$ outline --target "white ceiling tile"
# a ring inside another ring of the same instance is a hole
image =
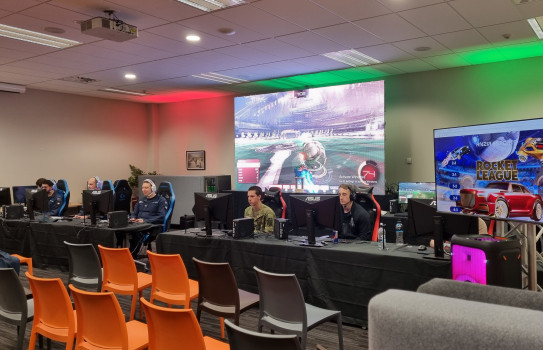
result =
[[[380,0],[381,3],[390,9],[394,11],[402,11],[426,6],[445,2],[443,0],[410,0],[406,1],[402,0]]]
[[[488,47],[490,45],[489,41],[482,36],[478,31],[474,29],[469,30],[461,31],[437,35],[434,35],[433,38],[449,49],[460,52],[463,51],[471,51],[475,49]]]
[[[305,57],[313,55],[312,53],[297,46],[289,44],[285,42],[275,39],[267,39],[248,43],[245,45],[243,45],[251,48],[255,48],[269,55],[276,57],[280,59],[293,59],[301,57]]]
[[[380,45],[356,49],[364,54],[376,59],[382,62],[386,62],[397,61],[416,58],[414,56],[390,44],[384,44]]]
[[[264,35],[241,25],[216,16],[211,13],[206,15],[190,18],[176,23],[185,27],[196,30],[201,33],[205,33],[219,37],[222,37],[229,41],[237,43],[243,43],[267,38]],[[221,29],[231,29],[235,31],[235,34],[231,35],[227,35],[218,31]]]
[[[470,65],[470,63],[464,59],[464,58],[457,54],[453,53],[454,54],[449,54],[422,58],[422,60],[426,62],[439,69],[445,69],[449,68],[465,66]]]
[[[516,6],[513,4],[512,0],[479,0],[475,1],[471,0],[454,0],[449,2],[449,5],[453,8],[465,19],[475,27],[479,27],[520,20],[522,17]],[[491,8],[492,15],[489,15],[489,11]]]
[[[173,39],[185,44],[206,49],[211,49],[223,47],[236,44],[235,42],[228,40],[224,37],[220,38],[216,36],[201,32],[175,23],[159,26],[148,30],[148,32],[168,38]],[[187,42],[185,37],[190,34],[198,34],[202,39],[198,42]]]
[[[391,66],[405,73],[413,73],[422,71],[435,70],[436,68],[420,59],[415,59],[409,60],[399,62],[395,62],[388,64]]]
[[[249,29],[254,30],[266,36],[279,36],[292,33],[300,32],[305,29],[290,22],[268,13],[249,4],[239,6],[218,11],[213,14],[216,16],[225,19],[236,24],[240,24]]]
[[[153,16],[159,18],[170,21],[177,21],[192,17],[201,15],[206,12],[195,8],[177,1],[169,0],[111,0],[111,2],[129,8],[135,9],[139,11]]]
[[[534,41],[539,40],[531,28],[527,21],[523,20],[522,21],[510,22],[509,23],[496,25],[480,28],[478,30],[487,40],[495,44],[500,44],[507,45],[515,43]],[[509,36],[509,38],[504,37],[504,35]]]
[[[420,30],[396,14],[391,14],[353,22],[353,23],[387,42],[392,42],[416,38],[425,36],[425,33]]]
[[[400,12],[400,16],[408,21],[429,35],[440,34],[448,32],[471,29],[471,25],[466,21],[455,11],[448,4],[437,4],[416,9]]]
[[[431,37],[424,37],[426,38],[421,38],[403,41],[394,43],[393,45],[408,53],[409,53],[416,57],[427,57],[431,56],[447,54],[452,52]],[[422,47],[427,47],[431,49],[424,51],[419,51],[415,49]]]
[[[311,29],[339,24],[345,21],[343,18],[308,0],[263,0],[254,3],[254,6],[285,20],[307,29]],[[302,16],[298,15],[301,13],[305,14]]]
[[[348,21],[353,21],[372,17],[376,17],[392,12],[376,0],[340,0],[342,1],[334,0],[312,0],[312,1],[337,14]]]
[[[383,43],[383,40],[353,24],[349,23],[341,24],[314,30],[312,31],[349,48],[362,47],[375,45]]]
[[[315,33],[307,31],[307,32],[300,33],[282,36],[276,39],[301,48],[310,52],[317,54],[321,54],[338,51],[344,50],[350,47],[343,45],[323,37]]]

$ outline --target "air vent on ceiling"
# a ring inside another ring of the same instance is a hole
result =
[[[86,84],[91,83],[99,81],[98,80],[91,78],[79,76],[69,76],[71,77],[66,77],[61,79],[61,80],[70,82],[74,82]]]

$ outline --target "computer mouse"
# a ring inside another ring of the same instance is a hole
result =
[[[419,251],[423,251],[427,249],[428,248],[424,245],[419,245],[418,248]]]

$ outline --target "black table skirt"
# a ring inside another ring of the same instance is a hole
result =
[[[160,234],[157,239],[157,252],[162,253],[180,253],[183,259],[190,277],[197,278],[196,270],[192,261],[192,257],[211,262],[230,262],[240,288],[253,292],[259,292],[253,265],[271,272],[296,274],[307,302],[325,308],[341,310],[345,322],[356,324],[367,324],[367,306],[372,296],[391,288],[415,291],[419,285],[435,277],[450,278],[450,262],[425,259],[413,246],[396,250],[392,244],[388,251],[379,251],[375,243],[342,243],[319,248],[300,246],[296,243],[261,237],[245,240],[234,240],[230,238],[213,238],[197,237],[193,234],[182,231],[173,231]]]

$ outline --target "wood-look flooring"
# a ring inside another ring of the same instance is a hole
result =
[[[308,334],[307,349],[317,349],[317,343],[321,349],[334,350],[339,350],[336,324],[332,322],[328,322],[312,330]],[[358,326],[343,324],[344,350],[364,349],[368,349],[368,336],[367,331]],[[0,349],[7,350],[16,348],[16,327],[12,325],[0,321]],[[201,325],[203,334],[220,340],[220,333],[219,318],[203,313],[202,312]],[[241,314],[240,321],[240,326],[252,330],[256,330],[258,314],[258,306]],[[46,269],[42,269],[34,268],[34,275],[41,277],[60,277],[66,284],[68,273],[53,267]],[[117,296],[125,315],[129,314],[131,298],[127,296]],[[23,349],[28,349],[28,343],[32,325],[28,322]],[[23,273],[27,270],[26,265],[22,265],[20,276],[21,281],[25,287],[29,288],[27,280]],[[51,349],[65,349],[65,343],[51,341]],[[144,298],[149,299],[150,288],[144,292]],[[196,305],[193,301],[193,308],[196,309]],[[136,309],[136,317],[137,317],[139,309]],[[44,349],[46,345],[44,341]]]

